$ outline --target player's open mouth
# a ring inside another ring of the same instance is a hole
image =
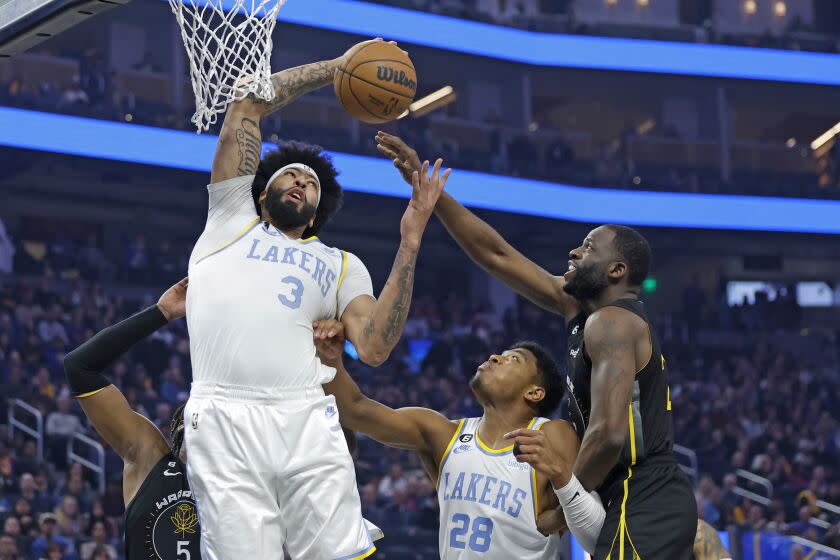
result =
[[[566,280],[568,280],[573,276],[577,269],[575,265],[570,261],[569,261],[567,270],[563,275]]]
[[[302,190],[297,188],[294,188],[287,192],[287,196],[291,199],[298,202],[304,202],[304,194]]]

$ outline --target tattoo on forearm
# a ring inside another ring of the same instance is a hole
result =
[[[722,543],[718,534],[711,526],[701,521],[699,525],[694,545],[695,558],[698,560],[719,560],[729,554],[723,547]]]
[[[403,329],[409,311],[413,289],[417,252],[413,250],[405,249],[401,247],[398,252],[390,275],[383,292],[384,293],[392,282],[396,284],[396,294],[385,319],[380,324],[376,319],[375,309],[369,318],[363,332],[364,339],[371,340],[378,327],[379,335],[379,342],[390,348],[398,341]]]
[[[237,171],[240,176],[251,175],[255,173],[260,160],[261,148],[260,132],[258,123],[250,118],[244,117],[241,121],[240,126],[235,132],[237,144],[239,152],[239,160]]]
[[[263,106],[263,114],[269,114],[286,105],[298,97],[328,84],[333,80],[334,68],[330,62],[324,61],[295,67],[273,74],[271,78],[275,93],[274,98],[270,101],[261,100],[250,94],[251,98]]]

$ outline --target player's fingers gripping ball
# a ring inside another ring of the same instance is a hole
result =
[[[375,40],[362,43],[352,48],[342,57],[342,62],[334,76],[334,90],[343,107],[354,117],[364,122],[374,124],[392,121],[405,112],[414,99],[417,89],[417,78],[414,66],[407,53],[399,48],[396,43]]]

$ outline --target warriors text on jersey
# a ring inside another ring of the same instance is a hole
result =
[[[126,509],[125,527],[126,560],[200,560],[200,527],[194,499],[186,478],[184,465],[171,454],[166,454],[151,470]]]
[[[347,305],[359,295],[373,295],[370,277],[362,262],[352,254],[326,246],[315,237],[304,240],[290,238],[273,226],[257,219],[251,192],[252,176],[244,176],[210,185],[208,218],[205,228],[190,257],[189,270],[190,283],[187,295],[187,314],[194,382],[281,389],[318,386],[330,380],[323,375],[331,369],[319,367],[312,335],[312,323],[317,320],[340,317]]]
[[[479,417],[462,420],[442,459],[437,491],[440,505],[439,551],[442,560],[488,559],[547,560],[557,558],[560,537],[556,534],[546,537],[538,532],[536,525],[538,502],[535,472],[530,465],[517,462],[513,454],[513,446],[495,451],[481,441],[478,435]],[[528,428],[537,429],[548,420],[544,418],[534,418]]]
[[[607,477],[601,488],[605,488],[615,481],[627,476],[627,468],[651,456],[671,454],[673,443],[673,432],[670,397],[665,362],[658,339],[649,323],[641,302],[636,300],[620,299],[610,305],[625,309],[638,316],[648,323],[652,352],[648,362],[636,375],[628,417],[629,427],[628,436],[617,465]],[[570,419],[581,441],[588,423],[591,406],[591,364],[584,346],[584,328],[587,316],[581,313],[568,323],[567,390]]]

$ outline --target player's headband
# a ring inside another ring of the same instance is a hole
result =
[[[266,184],[265,190],[267,190],[269,186],[276,178],[289,169],[293,169],[310,174],[315,180],[318,186],[318,193],[316,205],[320,203],[321,193],[319,176],[311,167],[301,163],[291,163],[281,168],[272,175],[268,180]]]

